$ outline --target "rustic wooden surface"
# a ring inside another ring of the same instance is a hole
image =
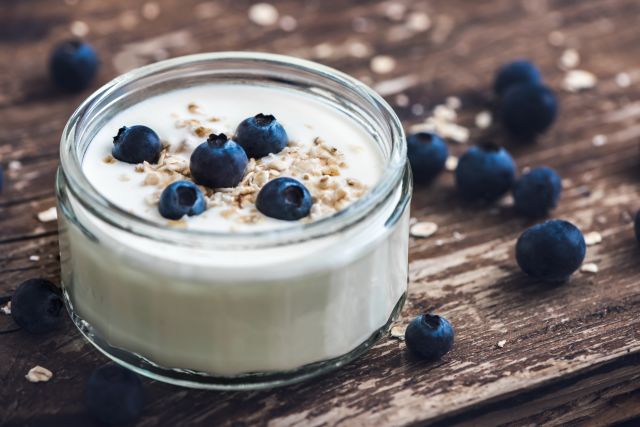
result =
[[[598,263],[599,274],[576,273],[569,284],[546,288],[520,273],[512,256],[516,237],[529,224],[507,208],[463,205],[453,190],[452,174],[445,172],[434,186],[415,189],[412,216],[437,223],[440,228],[433,238],[411,241],[409,298],[402,321],[429,309],[448,316],[458,331],[454,350],[439,363],[424,363],[411,358],[400,341],[385,338],[368,354],[343,369],[314,381],[271,391],[225,393],[187,390],[145,380],[149,396],[146,411],[138,426],[167,425],[370,425],[604,425],[624,421],[631,426],[640,414],[640,250],[634,239],[630,219],[638,206],[640,108],[640,3],[636,0],[566,1],[526,0],[401,2],[408,9],[372,1],[281,1],[275,5],[287,18],[272,26],[258,26],[247,17],[249,1],[205,2],[193,0],[146,2],[138,0],[3,0],[0,6],[0,159],[4,167],[14,161],[0,199],[0,294],[8,294],[23,280],[37,276],[59,280],[56,224],[39,222],[35,214],[54,205],[53,181],[60,133],[71,112],[89,92],[71,96],[56,91],[47,80],[46,60],[52,44],[74,33],[86,35],[104,60],[96,87],[128,68],[171,56],[217,50],[256,50],[290,54],[320,61],[374,84],[394,106],[407,126],[424,120],[434,106],[452,95],[462,99],[459,122],[471,130],[472,140],[488,136],[509,146],[520,167],[546,165],[556,168],[565,180],[565,192],[554,216],[574,221],[585,231],[600,231],[603,243],[588,248],[586,261]],[[92,425],[81,404],[83,384],[90,371],[107,360],[82,339],[68,319],[62,330],[45,337],[33,337],[21,332],[0,335],[0,425]],[[473,126],[476,113],[491,107],[490,82],[496,66],[522,55],[536,60],[550,85],[558,91],[562,109],[557,125],[535,146],[515,146],[498,128],[483,131]],[[582,68],[592,72],[600,79],[596,88],[575,94],[563,91],[558,59],[567,46],[579,50]],[[29,384],[23,376],[36,363],[51,369],[55,375],[49,383]],[[385,75],[371,69],[371,57],[388,54],[397,61]],[[621,87],[615,76],[624,71],[631,79],[630,87]],[[596,147],[591,141],[596,134],[607,135],[607,145]],[[431,20],[428,30],[422,18],[412,12],[425,12]],[[0,327],[11,327],[10,318],[0,314]],[[451,144],[452,151],[459,155],[466,146]],[[506,339],[503,349],[495,343]]]

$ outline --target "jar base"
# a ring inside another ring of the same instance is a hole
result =
[[[292,370],[281,372],[261,372],[242,374],[235,376],[218,376],[207,373],[183,369],[163,367],[144,357],[135,353],[112,346],[98,335],[93,327],[76,313],[65,289],[64,296],[65,305],[73,322],[85,338],[101,352],[115,362],[139,374],[155,380],[183,387],[216,390],[256,390],[283,386],[304,381],[324,374],[339,368],[353,361],[369,349],[388,332],[392,324],[397,318],[404,304],[406,297],[406,292],[402,294],[385,325],[373,332],[368,339],[349,352],[341,356],[324,361],[308,364]]]

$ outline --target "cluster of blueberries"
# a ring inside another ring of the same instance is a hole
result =
[[[177,220],[185,216],[199,215],[206,210],[206,199],[197,184],[211,188],[235,187],[243,178],[249,157],[257,159],[264,157],[271,153],[278,153],[288,145],[288,138],[285,129],[273,115],[265,115],[260,113],[241,122],[235,132],[234,140],[230,139],[224,134],[212,134],[194,150],[190,158],[190,168],[192,181],[182,180],[174,182],[166,187],[161,194],[159,205],[159,214],[168,219]],[[256,202],[256,208],[266,216],[282,220],[297,220],[308,215],[312,205],[312,197],[307,188],[299,181],[289,177],[281,177],[270,181],[259,191]],[[144,162],[154,163],[158,161],[162,147],[159,137],[151,128],[141,125],[120,128],[113,142],[112,155],[120,161],[136,164]]]
[[[458,191],[465,200],[494,202],[512,190],[515,212],[527,217],[536,218],[544,216],[557,205],[562,189],[561,177],[550,167],[536,167],[516,179],[516,166],[511,156],[504,148],[492,143],[482,143],[471,147],[461,156],[455,171],[455,180]],[[494,83],[494,91],[499,100],[498,115],[505,129],[519,140],[529,142],[549,128],[557,116],[558,106],[553,90],[544,85],[541,74],[533,64],[523,59],[505,65],[498,70]],[[527,229],[518,239],[516,246],[516,259],[521,269],[527,274],[539,280],[550,282],[563,282],[580,267],[585,256],[586,246],[582,233],[575,225],[563,220],[550,220]],[[408,155],[415,181],[422,184],[429,183],[442,171],[449,154],[446,143],[437,134],[425,132],[408,135]],[[407,346],[416,354],[423,355],[428,350],[448,351],[453,341],[453,327],[443,319],[438,322],[427,322],[425,316],[419,316],[410,323],[405,336]]]

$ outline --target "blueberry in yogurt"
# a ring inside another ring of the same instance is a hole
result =
[[[192,177],[195,182],[200,185],[211,188],[217,188],[234,187],[242,180],[248,161],[247,155],[242,147],[233,140],[229,139],[226,134],[210,134],[207,141],[199,145],[192,154],[190,160],[190,168]]]
[[[65,41],[57,45],[54,49],[50,57],[49,66],[51,77],[55,84],[62,89],[71,92],[78,92],[88,87],[94,79],[99,67],[99,59],[94,49],[89,44],[79,40],[74,40]]]
[[[36,334],[41,334],[49,332],[57,328],[60,324],[63,308],[63,303],[59,289],[50,281],[43,279],[30,279],[19,285],[11,300],[11,314],[14,320],[20,327],[28,332]]]
[[[463,197],[470,200],[482,200],[493,201],[505,194],[511,187],[515,178],[515,164],[509,153],[503,148],[491,143],[485,143],[470,148],[460,158],[455,172],[456,184]]]
[[[414,179],[417,183],[426,183],[434,179],[443,170],[448,154],[448,149],[446,143],[437,134],[426,132],[420,132],[411,134],[407,137],[407,152]]]
[[[158,161],[162,147],[159,137],[156,132],[146,126],[140,125],[128,126],[121,127],[113,140],[112,154],[114,158],[127,163],[137,164],[146,161],[150,163],[155,163]]]
[[[271,153],[278,153],[288,145],[288,137],[286,131],[277,119],[272,115],[267,115],[260,113],[253,117],[250,117],[241,122],[237,127],[234,138],[239,145],[243,147],[248,157],[257,159],[265,156]]]
[[[586,245],[582,232],[574,225],[567,221],[554,219],[533,226],[528,229],[518,238],[516,246],[516,258],[519,266],[525,273],[534,278],[548,282],[564,282],[579,268],[583,261],[586,253]]]
[[[143,385],[138,375],[127,369],[114,363],[109,363],[93,371],[85,386],[84,400],[85,406],[92,417],[104,425],[120,425],[129,423],[139,418],[143,411],[145,398]]]
[[[540,71],[534,64],[527,60],[516,60],[504,65],[497,71],[494,82],[494,92],[501,97],[507,90],[515,85],[525,83],[531,83],[538,84],[542,82],[542,77]]]
[[[181,218],[185,215],[190,216],[198,215],[206,210],[206,201],[202,192],[195,184],[189,181],[183,180],[174,182],[165,188],[161,194],[159,204],[159,212],[165,218],[173,220],[177,220]]]
[[[312,204],[312,198],[307,188],[301,183],[294,179],[286,177],[280,177],[269,182],[259,191],[256,202],[256,207],[260,212],[269,217],[289,221],[297,220],[306,217],[310,212]]]
[[[454,330],[450,322],[443,317],[437,315],[427,314],[422,314],[413,319],[408,326],[405,333],[405,341],[408,348],[411,352],[421,358],[428,360],[438,360],[452,348],[454,340]]]

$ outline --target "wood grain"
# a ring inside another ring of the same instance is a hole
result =
[[[103,62],[96,88],[128,68],[167,57],[198,52],[228,50],[269,51],[309,58],[343,70],[381,89],[407,126],[423,121],[433,107],[453,95],[463,100],[458,122],[471,130],[472,141],[491,139],[508,146],[520,168],[546,165],[556,168],[564,179],[564,194],[553,216],[571,220],[585,231],[600,231],[604,242],[588,248],[587,261],[599,264],[598,274],[577,273],[567,285],[546,287],[520,274],[513,256],[514,240],[530,223],[514,215],[510,207],[463,204],[454,191],[452,174],[445,172],[433,186],[415,189],[411,216],[439,224],[435,237],[411,241],[409,298],[401,322],[429,309],[449,317],[458,332],[454,350],[439,363],[424,363],[409,356],[401,342],[386,338],[365,356],[341,370],[311,382],[270,391],[222,393],[181,389],[145,380],[149,396],[145,415],[136,425],[320,426],[325,425],[607,425],[640,417],[640,264],[640,253],[632,232],[631,217],[638,207],[640,119],[640,4],[636,0],[568,1],[402,1],[407,10],[395,19],[388,2],[333,0],[276,2],[279,13],[296,18],[297,29],[287,32],[277,26],[261,27],[247,19],[248,1],[157,1],[161,13],[154,20],[143,17],[143,0],[3,1],[0,11],[0,157],[3,166],[18,160],[22,168],[6,172],[6,185],[0,200],[0,294],[8,294],[22,281],[38,275],[58,281],[56,223],[39,223],[36,213],[54,205],[53,184],[60,133],[69,115],[88,93],[70,96],[56,91],[47,80],[46,59],[53,43],[69,36],[74,20],[88,24],[88,39],[99,51]],[[69,320],[59,332],[40,338],[20,332],[0,336],[0,425],[92,425],[82,406],[82,386],[90,371],[106,360],[79,336]],[[558,91],[562,113],[556,125],[534,146],[518,146],[496,126],[484,131],[473,126],[476,113],[493,107],[490,90],[492,74],[501,63],[520,57],[529,57],[539,65],[549,85]],[[561,90],[564,73],[556,63],[566,47],[578,49],[581,66],[599,77],[595,89],[573,94]],[[49,383],[29,384],[23,377],[37,363],[55,373]],[[390,55],[397,66],[384,76],[371,71],[370,62],[374,55]],[[427,31],[408,30],[409,15],[426,12],[432,25]],[[553,30],[565,36],[564,46],[552,46],[548,39]],[[616,74],[626,72],[631,78],[631,87],[616,85]],[[596,148],[591,141],[596,134],[607,135],[607,144]],[[467,147],[451,143],[451,151],[459,156]],[[2,316],[0,327],[12,324]]]

